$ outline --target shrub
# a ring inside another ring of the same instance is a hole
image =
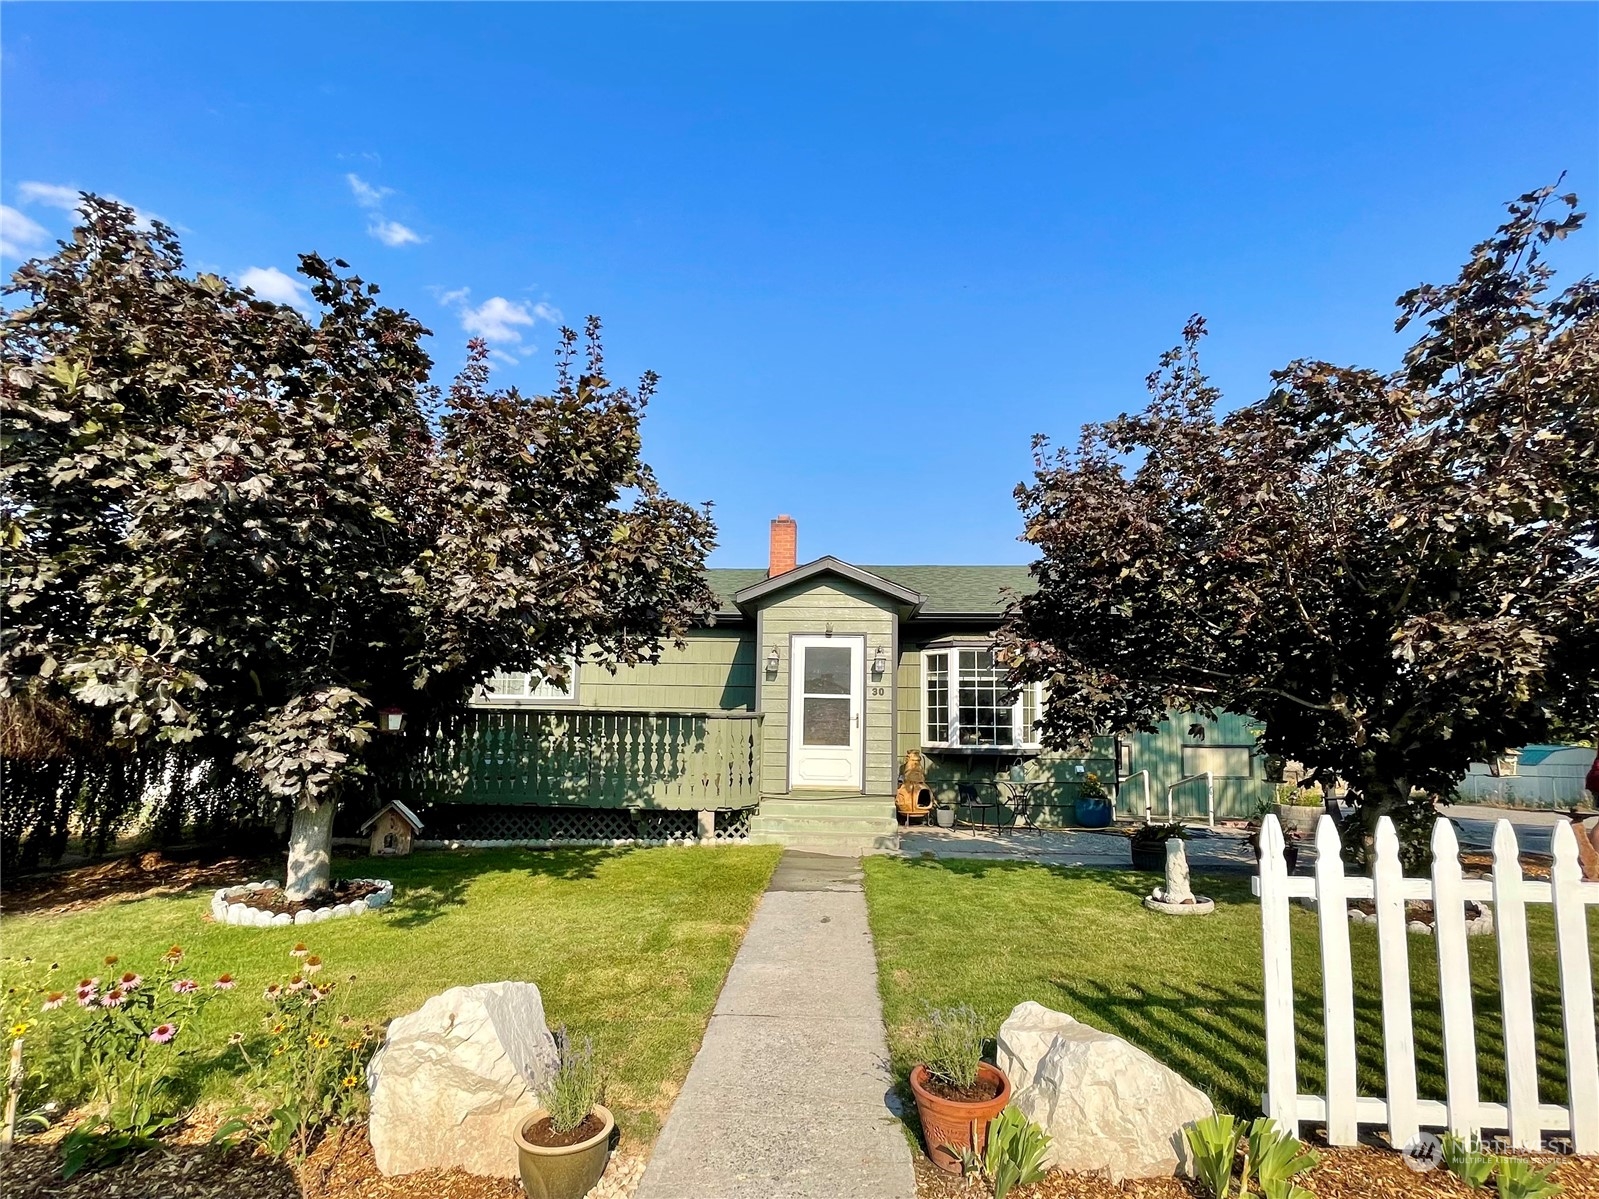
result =
[[[1229,1114],[1214,1114],[1185,1127],[1184,1132],[1195,1159],[1195,1171],[1198,1178],[1210,1191],[1215,1199],[1228,1199],[1231,1188],[1234,1163],[1243,1132],[1235,1117]]]
[[[290,951],[298,964],[285,982],[269,984],[263,991],[265,1036],[256,1041],[254,1055],[242,1032],[229,1037],[250,1074],[259,1102],[253,1107],[237,1109],[212,1138],[221,1143],[252,1141],[276,1156],[292,1150],[301,1160],[311,1151],[318,1133],[330,1125],[348,1123],[365,1110],[364,1069],[378,1038],[372,1025],[354,1023],[342,1010],[343,989],[336,983],[315,981],[325,964],[301,944]]]
[[[70,997],[64,986],[46,991],[39,1006],[53,1026],[54,1064],[63,1071],[65,1089],[74,1096],[88,1094],[92,1113],[63,1140],[63,1177],[69,1177],[87,1167],[105,1164],[152,1145],[156,1136],[186,1116],[189,1104],[177,1087],[180,1059],[189,1053],[187,1032],[216,988],[179,975],[184,951],[174,944],[148,976],[132,968],[119,970],[115,955],[105,957],[106,976],[81,979]],[[71,1046],[67,1053],[60,1050],[63,1041]]]
[[[1495,1164],[1493,1156],[1483,1151],[1477,1139],[1469,1140],[1447,1133],[1441,1138],[1441,1149],[1445,1167],[1474,1190],[1484,1189],[1492,1176]]]
[[[1174,821],[1166,824],[1146,824],[1139,827],[1132,835],[1131,839],[1134,846],[1140,848],[1147,848],[1163,844],[1172,839],[1187,840],[1189,835],[1182,822]]]
[[[920,1045],[920,1058],[930,1077],[948,1086],[964,1090],[972,1087],[977,1080],[985,1039],[981,1021],[974,1009],[967,1005],[943,1009],[928,1009],[926,1025]]]
[[[1006,1107],[990,1125],[985,1156],[985,1170],[994,1187],[994,1199],[1005,1199],[1012,1187],[1030,1185],[1041,1180],[1046,1172],[1043,1162],[1051,1140],[1049,1135],[1014,1107]]]
[[[594,1056],[592,1039],[587,1037],[578,1042],[562,1027],[555,1035],[558,1060],[556,1069],[549,1080],[543,1097],[553,1132],[568,1133],[579,1127],[601,1101],[603,1093],[603,1077]]]

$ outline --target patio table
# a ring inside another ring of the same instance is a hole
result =
[[[1033,793],[1047,784],[1048,780],[1030,780],[998,779],[995,784],[1015,811],[1015,819],[1012,825],[1013,829],[1027,828],[1035,832],[1042,832],[1036,822],[1037,817],[1042,807],[1042,801],[1033,799]]]

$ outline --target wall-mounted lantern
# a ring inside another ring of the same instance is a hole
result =
[[[765,662],[765,666],[767,673],[773,674],[777,673],[780,664],[779,649],[774,645],[770,650]]]
[[[395,707],[388,707],[378,710],[378,732],[385,734],[398,734],[404,730],[406,720],[405,713],[402,709]]]
[[[888,665],[887,661],[886,652],[882,647],[878,647],[875,652],[874,658],[872,662],[871,669],[873,674],[881,675],[885,673]]]

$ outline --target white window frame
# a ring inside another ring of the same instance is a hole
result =
[[[920,653],[921,665],[919,713],[921,742],[924,748],[975,751],[1038,750],[1043,747],[1036,727],[1043,714],[1043,686],[1039,682],[1025,683],[1010,706],[1012,738],[1011,744],[962,744],[959,717],[959,656],[962,651],[993,651],[992,643],[980,641],[950,642],[927,646]],[[946,657],[947,715],[947,736],[945,740],[934,740],[930,735],[931,707],[929,703],[930,659],[940,654]],[[1025,730],[1023,712],[1030,705],[1034,718],[1033,728]]]
[[[497,671],[484,686],[474,701],[474,706],[571,706],[579,703],[579,671],[581,662],[575,653],[567,659],[570,681],[569,688],[564,692],[556,690],[550,683],[541,679],[534,685],[530,672]],[[496,679],[520,680],[523,690],[522,694],[500,693],[493,689]]]

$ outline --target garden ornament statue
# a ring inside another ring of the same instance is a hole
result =
[[[1172,837],[1165,842],[1166,853],[1165,886],[1157,888],[1143,900],[1144,907],[1167,914],[1184,916],[1208,914],[1214,910],[1214,902],[1210,897],[1197,896],[1191,891],[1189,868],[1186,860],[1185,841],[1180,837]]]
[[[896,793],[896,810],[908,820],[916,818],[926,818],[934,803],[933,794],[926,784],[926,778],[921,754],[913,750],[906,753],[902,768],[900,785]]]

